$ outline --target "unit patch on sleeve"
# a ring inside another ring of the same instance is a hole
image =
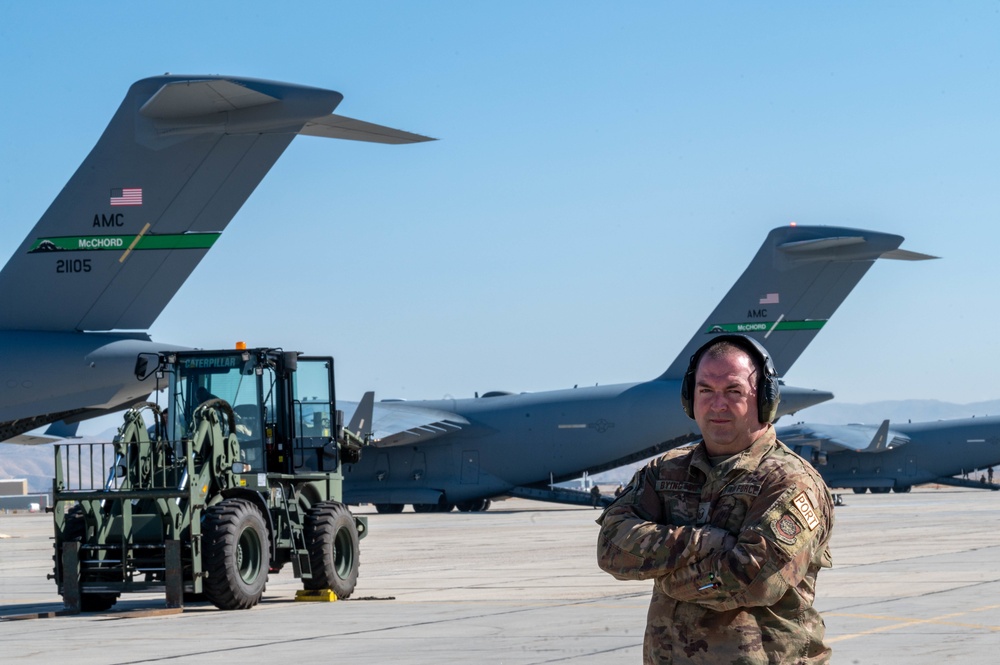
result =
[[[772,523],[772,528],[777,538],[781,541],[789,545],[794,545],[796,537],[800,533],[802,529],[795,519],[791,515],[786,513]]]
[[[811,531],[816,529],[819,525],[819,520],[808,497],[805,492],[800,492],[793,500],[793,504]]]

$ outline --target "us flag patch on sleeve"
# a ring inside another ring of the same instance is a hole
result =
[[[793,504],[805,522],[810,531],[815,530],[819,525],[819,520],[808,497],[805,492],[800,492],[793,500]]]

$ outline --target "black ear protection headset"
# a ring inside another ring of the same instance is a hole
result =
[[[757,363],[763,371],[757,380],[757,403],[759,422],[771,422],[775,419],[780,399],[780,392],[777,374],[767,351],[759,342],[748,336],[732,334],[722,334],[714,337],[702,346],[692,355],[681,385],[681,402],[685,412],[690,418],[694,419],[694,410],[693,406],[697,366],[703,354],[711,347],[722,342],[728,342],[741,349],[757,360]]]

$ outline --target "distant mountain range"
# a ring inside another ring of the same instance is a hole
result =
[[[826,424],[843,424],[856,423],[879,424],[887,418],[893,422],[922,422],[993,415],[1000,415],[1000,399],[964,404],[956,404],[935,400],[898,400],[860,404],[827,402],[779,420],[778,426],[804,422]],[[53,444],[30,446],[0,444],[0,479],[21,478],[27,479],[30,493],[50,492],[54,473]],[[594,481],[603,485],[626,483],[642,462],[591,476]],[[99,434],[84,437],[74,441],[111,441],[116,432],[113,428]]]
[[[935,400],[900,400],[855,404],[832,401],[813,406],[799,413],[781,418],[777,424],[781,426],[802,422],[839,425],[852,423],[879,424],[886,419],[895,422],[920,422],[1000,415],[1000,400],[993,400],[964,404],[956,404]]]
[[[54,444],[24,445],[0,443],[0,479],[28,479],[28,490],[31,494],[51,492],[54,473]],[[110,442],[117,433],[115,429],[109,429],[99,434],[86,436],[70,440],[74,442]]]

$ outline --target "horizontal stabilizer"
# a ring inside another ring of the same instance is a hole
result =
[[[882,253],[880,258],[893,260],[914,261],[930,260],[940,258],[935,256],[902,249],[898,249]]]
[[[781,381],[780,388],[781,398],[778,411],[778,417],[790,414],[794,414],[800,410],[834,399],[834,394],[828,391],[800,388],[786,385]]]
[[[407,144],[437,140],[432,138],[334,114],[311,119],[299,133],[303,135],[389,144]]]

